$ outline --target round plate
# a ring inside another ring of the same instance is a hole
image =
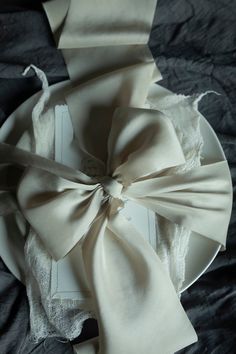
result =
[[[25,268],[23,251],[24,247],[24,237],[27,231],[24,227],[24,223],[22,223],[18,215],[10,215],[9,217],[0,217],[0,255],[7,266],[11,271],[20,281],[24,282],[24,268]],[[186,259],[186,275],[182,290],[183,291],[196,281],[205,271],[213,261],[220,249],[220,245],[216,242],[196,234],[192,233],[190,239],[189,249]],[[27,100],[20,106],[16,110],[6,121],[0,130],[0,142],[3,142],[15,145],[24,132],[31,123],[31,112],[38,99],[40,91]],[[200,124],[201,131],[204,141],[204,145],[202,154],[206,163],[223,160],[225,159],[225,155],[218,139],[215,133],[205,118],[201,115]],[[54,85],[50,87],[51,95],[48,105],[52,105],[62,101],[66,90],[71,88],[71,81],[66,81]],[[163,92],[170,93],[165,88]]]

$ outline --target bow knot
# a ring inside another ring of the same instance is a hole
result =
[[[105,192],[105,193],[109,195],[111,197],[117,199],[121,199],[122,189],[123,191],[123,185],[120,183],[115,179],[109,176],[106,176],[102,178],[101,177],[100,182]]]

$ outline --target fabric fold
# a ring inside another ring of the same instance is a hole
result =
[[[148,42],[151,27],[156,5],[156,0],[149,0],[145,2],[141,0],[130,1],[126,0],[119,1],[117,0],[111,0],[108,5],[106,0],[97,0],[92,2],[84,0],[78,2],[77,0],[68,0],[61,4],[57,1],[47,2],[43,4],[48,16],[53,31],[57,31],[61,27],[58,43],[58,48],[77,48],[116,45],[121,45],[142,44]],[[55,11],[58,5],[61,11]]]
[[[126,67],[104,75],[99,76],[81,85],[77,85],[71,91],[67,93],[65,98],[68,105],[71,116],[74,129],[75,141],[85,152],[106,163],[107,157],[107,141],[112,120],[111,119],[116,108],[122,106],[139,107],[143,107],[147,96],[149,87],[152,80],[154,68],[154,64],[152,63],[143,63]],[[102,137],[102,139],[97,139],[97,137]]]
[[[171,166],[175,166],[183,164],[185,160],[181,146],[172,123],[164,114],[156,110],[133,108],[118,108],[115,112],[112,121],[111,129],[108,140],[108,164],[107,162],[108,173],[117,178],[122,180],[124,185],[129,185],[137,179],[142,178],[155,172],[163,170]]]
[[[142,44],[140,45],[112,45],[108,46],[71,49],[67,49],[63,50],[63,55],[67,64],[67,69],[71,80],[76,83],[81,84],[90,80],[93,78],[110,72],[137,64],[154,62],[149,48],[147,44]],[[154,82],[161,80],[161,75],[157,67],[153,65],[154,68],[153,77]],[[89,59],[93,57],[93,61]]]
[[[86,233],[97,214],[101,206],[103,199],[103,193],[102,188],[98,184],[92,185],[86,185],[69,181],[48,173],[36,169],[32,167],[25,174],[19,185],[17,195],[22,207],[25,211],[25,216],[39,236],[54,259],[58,260],[67,254],[80,240]],[[51,238],[52,233],[56,236],[56,240]],[[42,219],[44,225],[42,230]],[[71,235],[66,238],[65,235]]]
[[[114,115],[108,143],[107,175],[93,178],[67,167],[43,158],[35,158],[35,165],[41,159],[46,166],[47,170],[34,167],[33,153],[31,166],[25,172],[18,186],[18,199],[23,213],[40,237],[53,257],[57,259],[64,257],[86,233],[102,207],[108,203],[112,214],[117,213],[122,204],[119,200],[131,199],[153,210],[158,214],[173,222],[214,240],[225,246],[225,241],[230,214],[232,189],[227,165],[225,161],[198,167],[182,175],[165,176],[165,170],[177,166],[184,162],[184,156],[173,126],[170,120],[158,111],[133,108],[119,108]],[[72,180],[62,178],[57,174],[61,170],[69,170],[74,176]],[[58,172],[54,175],[53,166],[57,166]],[[46,219],[50,223],[42,223]],[[113,197],[118,192],[117,197]]]

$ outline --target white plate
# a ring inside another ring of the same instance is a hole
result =
[[[11,271],[18,279],[24,283],[24,257],[23,253],[24,243],[24,236],[26,232],[24,225],[20,222],[19,218],[11,216],[7,218],[0,217],[0,254],[5,263]],[[182,291],[186,289],[198,279],[205,271],[213,261],[220,249],[220,245],[211,240],[192,233],[190,239],[189,249],[186,260],[186,277]],[[15,145],[19,139],[31,122],[31,113],[40,93],[36,93],[26,101],[9,117],[0,130],[0,142],[4,142]],[[203,155],[207,162],[225,159],[224,152],[216,135],[211,127],[204,117],[201,117],[200,124],[204,142]],[[70,80],[51,86],[51,96],[49,105],[54,105],[64,101],[62,98],[66,89],[71,87]],[[164,89],[162,91],[168,91]]]

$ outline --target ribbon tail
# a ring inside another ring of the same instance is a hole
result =
[[[137,353],[142,354],[170,354],[196,341],[197,336],[182,307],[169,277],[163,268],[161,262],[152,248],[133,227],[128,221],[119,214],[115,214],[108,219],[105,215],[101,215],[92,226],[82,245],[84,262],[94,301],[99,327],[99,354],[118,354],[122,353],[129,354]]]

